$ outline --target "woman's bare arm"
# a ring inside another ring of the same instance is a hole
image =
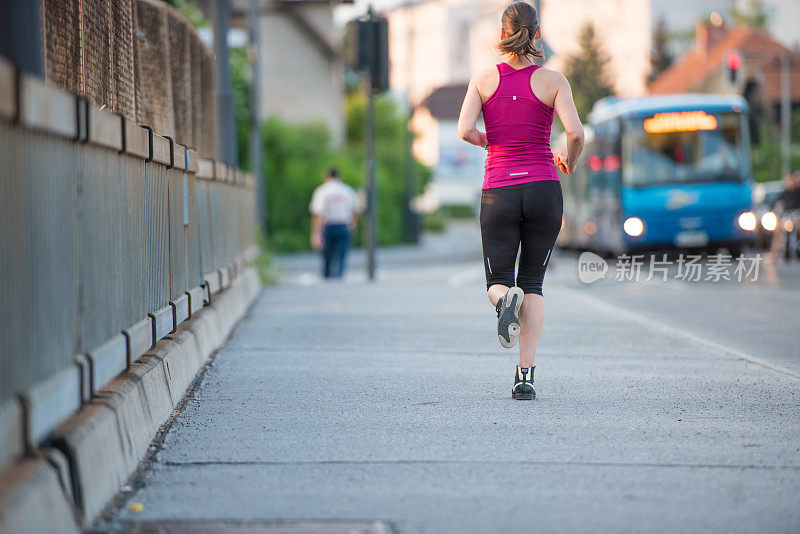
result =
[[[574,169],[577,160],[583,148],[584,140],[584,131],[574,103],[570,85],[565,76],[558,74],[557,91],[554,106],[563,126],[564,126],[567,145],[567,149],[566,162],[570,170]]]
[[[458,135],[464,140],[472,144],[483,147],[487,146],[486,134],[477,129],[477,121],[482,109],[482,101],[476,85],[474,77],[470,82],[462,106],[458,123]]]

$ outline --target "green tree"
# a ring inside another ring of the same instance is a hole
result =
[[[766,31],[769,23],[769,14],[766,6],[764,0],[748,0],[744,8],[740,7],[742,2],[738,2],[732,11],[732,16],[735,23],[755,27]]]
[[[231,87],[234,99],[234,110],[236,137],[239,161],[239,167],[245,170],[252,171],[250,159],[250,102],[251,98],[250,91],[252,70],[248,50],[242,47],[230,48]]]
[[[649,75],[649,80],[652,81],[672,65],[674,59],[669,50],[670,38],[664,19],[659,19],[656,25],[653,41],[653,46],[651,54],[651,71]]]
[[[174,7],[184,16],[190,21],[195,28],[207,28],[211,27],[211,23],[204,15],[202,11],[194,0],[165,0],[166,3]]]
[[[761,128],[761,137],[758,144],[752,145],[751,156],[754,179],[758,182],[782,179],[781,171],[783,158],[779,128],[779,123],[764,121]],[[800,169],[800,151],[798,147],[800,143],[800,108],[792,111],[790,149],[791,153],[790,162],[790,170]]]
[[[321,183],[327,166],[338,167],[344,181],[358,190],[365,186],[364,129],[366,110],[366,98],[363,92],[354,92],[348,95],[346,102],[347,135],[344,147],[332,148],[330,140],[330,133],[323,123],[289,124],[276,118],[270,118],[264,124],[264,174],[268,187],[269,246],[276,251],[296,251],[309,249],[310,219],[308,205],[312,192]],[[377,218],[379,245],[401,244],[406,238],[404,222],[405,197],[405,162],[408,155],[405,141],[407,117],[388,94],[376,100]],[[417,193],[421,191],[431,177],[431,169],[414,161]],[[362,233],[359,228],[354,237],[356,245],[360,244]]]
[[[575,102],[580,118],[584,121],[596,101],[604,97],[614,95],[614,90],[607,76],[609,59],[597,37],[593,24],[588,23],[580,30],[579,43],[579,52],[566,60],[564,74],[570,82]]]

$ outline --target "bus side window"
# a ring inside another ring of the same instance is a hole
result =
[[[599,159],[596,164],[596,172],[592,172],[592,188],[597,190],[598,193],[602,193],[607,187],[607,178],[608,174],[606,166],[607,158],[611,151],[610,148],[611,140],[610,135],[610,126],[611,122],[606,122],[598,124],[595,129],[596,155]]]
[[[620,191],[621,175],[621,119],[616,119],[609,122],[608,136],[609,140],[609,151],[611,156],[609,169],[607,169],[607,187],[608,191],[616,195]]]

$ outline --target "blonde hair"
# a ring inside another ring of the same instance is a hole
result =
[[[519,56],[532,56],[544,59],[545,55],[541,47],[536,44],[535,36],[539,26],[538,14],[533,6],[523,1],[517,1],[508,5],[504,11],[501,20],[501,25],[507,36],[498,43],[497,48],[499,52]]]

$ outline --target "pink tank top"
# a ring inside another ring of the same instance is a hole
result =
[[[554,109],[540,101],[531,90],[531,76],[538,66],[534,65],[517,70],[504,62],[498,64],[499,84],[492,96],[483,104],[482,109],[488,144],[488,155],[485,161],[485,176],[482,188],[486,189],[543,180],[558,180],[549,141],[554,114]]]

